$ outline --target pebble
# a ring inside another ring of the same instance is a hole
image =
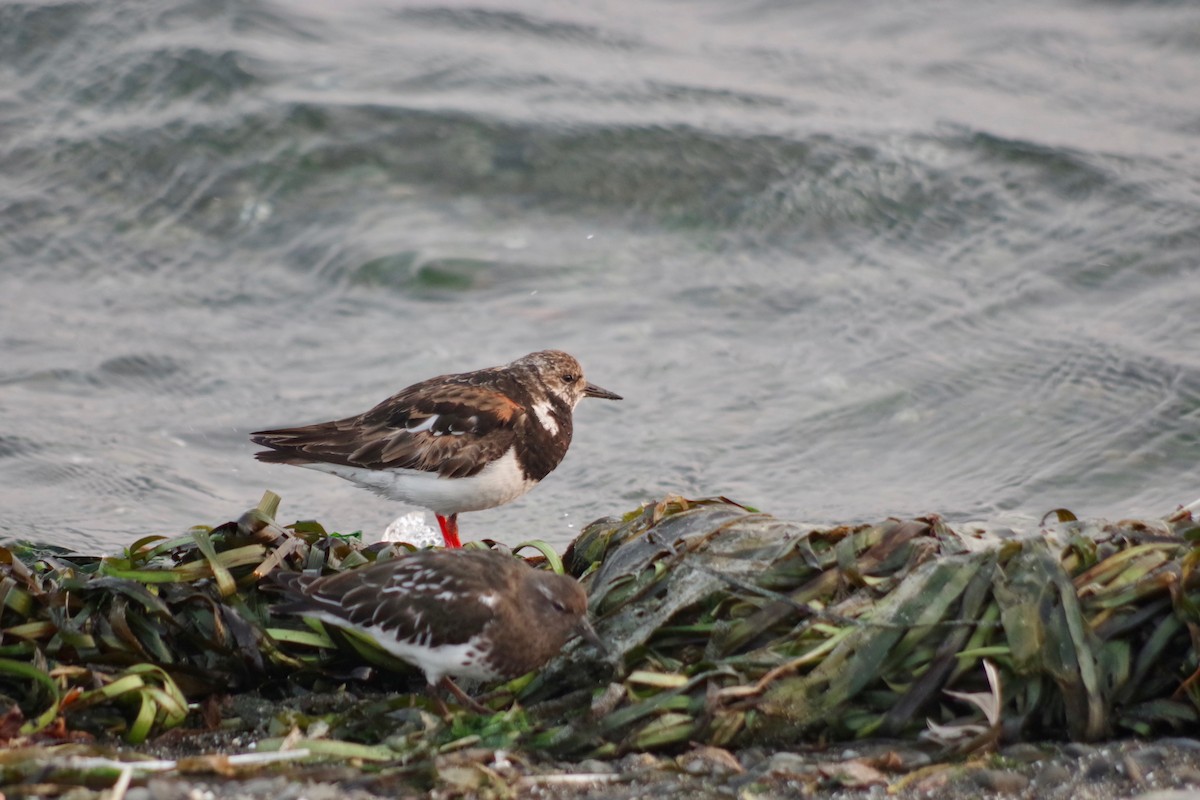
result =
[[[972,772],[971,777],[980,788],[1003,794],[1015,794],[1025,791],[1030,783],[1030,779],[1021,773],[1009,770],[984,769]]]
[[[1196,769],[1191,767],[1183,767],[1185,768],[1172,769],[1171,773],[1176,782],[1180,784],[1192,784],[1200,786],[1200,769]]]
[[[933,764],[933,759],[929,754],[913,749],[902,749],[898,748],[894,752],[898,758],[897,769],[902,772],[910,772]]]
[[[1062,750],[1064,754],[1076,758],[1083,758],[1093,755],[1098,752],[1097,748],[1093,746],[1077,742],[1073,742],[1065,745]]]
[[[1097,760],[1087,765],[1083,773],[1085,780],[1095,782],[1104,780],[1109,778],[1114,774],[1120,774],[1123,770],[1122,766],[1118,764],[1114,764],[1104,760]]]
[[[675,761],[687,774],[698,775],[726,776],[744,772],[744,769],[735,756],[725,749],[713,746],[697,746],[692,750],[679,756]]]
[[[797,775],[809,773],[813,770],[813,765],[806,757],[790,752],[781,752],[773,754],[766,762],[766,772],[772,774]]]
[[[933,764],[933,758],[926,752],[906,742],[896,741],[889,741],[876,744],[864,742],[853,751],[845,751],[857,753],[856,757],[879,768],[890,771],[909,772]]]
[[[156,778],[150,778],[145,788],[140,790],[147,792],[150,800],[186,800],[190,795],[188,788],[184,783]],[[137,787],[131,789],[126,793],[127,798]]]
[[[1000,751],[1000,755],[1004,758],[1015,762],[1024,764],[1035,763],[1048,757],[1046,751],[1036,745],[1028,743],[1017,743],[1004,748]]]
[[[767,760],[768,756],[762,747],[748,747],[738,752],[739,759],[744,766],[748,768],[757,767]]]
[[[302,792],[298,795],[297,800],[343,800],[345,793],[344,789],[336,784],[324,783],[312,783],[303,787]]]
[[[287,787],[287,780],[281,777],[265,777],[246,780],[240,787],[240,792],[253,797],[259,796],[276,798],[284,795]]]
[[[1128,754],[1128,758],[1135,760],[1139,766],[1146,770],[1161,766],[1165,764],[1167,760],[1167,752],[1163,747],[1157,746],[1149,746],[1135,750]]]
[[[1125,773],[1133,783],[1138,784],[1144,783],[1152,774],[1153,767],[1161,763],[1162,757],[1160,753],[1156,761],[1151,753],[1149,758],[1143,752],[1133,752],[1125,755],[1122,759],[1122,766]]]
[[[1071,780],[1072,774],[1070,770],[1061,764],[1055,763],[1051,763],[1043,767],[1036,777],[1036,783],[1040,786],[1047,788],[1051,788],[1067,784]]]
[[[636,752],[628,755],[621,759],[620,763],[620,771],[634,773],[658,769],[661,765],[660,759],[650,753],[642,752]]]

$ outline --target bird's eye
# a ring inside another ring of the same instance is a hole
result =
[[[567,610],[565,606],[562,602],[556,600],[551,602],[555,610],[560,613],[566,613]]]
[[[562,379],[565,383],[570,384],[575,382],[578,380],[578,376],[573,373],[566,373],[562,375]]]

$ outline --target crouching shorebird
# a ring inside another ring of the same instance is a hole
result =
[[[573,409],[585,397],[619,400],[621,396],[587,382],[577,359],[562,351],[548,350],[532,353],[503,366],[432,378],[410,386],[359,416],[294,428],[262,431],[251,434],[253,442],[272,449],[256,453],[258,461],[291,464],[332,473],[398,501],[428,508],[436,515],[447,548],[460,548],[457,514],[503,505],[525,494],[561,462],[571,442]]]
[[[276,573],[276,585],[286,593],[283,601],[274,606],[273,613],[307,616],[335,626],[365,634],[391,654],[423,670],[433,698],[445,710],[436,688],[442,685],[475,711],[491,712],[464,694],[450,677],[490,680],[515,677],[540,667],[557,654],[575,633],[603,649],[587,618],[587,595],[574,578],[530,567],[518,557],[490,550],[427,550],[324,577],[294,573]]]

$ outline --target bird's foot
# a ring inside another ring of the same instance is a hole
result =
[[[461,548],[461,543],[459,537],[457,521],[457,514],[453,514],[447,517],[445,517],[439,514],[435,514],[437,520],[447,549],[457,549]]]
[[[468,695],[447,676],[442,678],[439,685],[447,690],[465,707],[478,714],[490,715],[495,713],[493,710],[479,703]],[[444,711],[445,705],[438,696],[439,703]]]

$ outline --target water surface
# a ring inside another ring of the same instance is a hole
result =
[[[578,355],[592,381],[625,395],[624,403],[584,402],[568,458],[539,488],[510,506],[463,516],[464,536],[568,541],[583,523],[669,493],[730,496],[792,519],[839,523],[937,511],[953,519],[1030,520],[1059,505],[1099,516],[1159,515],[1200,495],[1200,93],[1200,8],[1190,4],[1085,2],[982,4],[630,0],[568,5],[535,0],[459,3],[101,2],[0,4],[0,532],[94,551],[235,516],[270,487],[284,496],[283,518],[312,518],[373,536],[403,509],[330,476],[254,462],[247,431],[356,414],[417,379],[505,362],[537,348],[558,347]]]

